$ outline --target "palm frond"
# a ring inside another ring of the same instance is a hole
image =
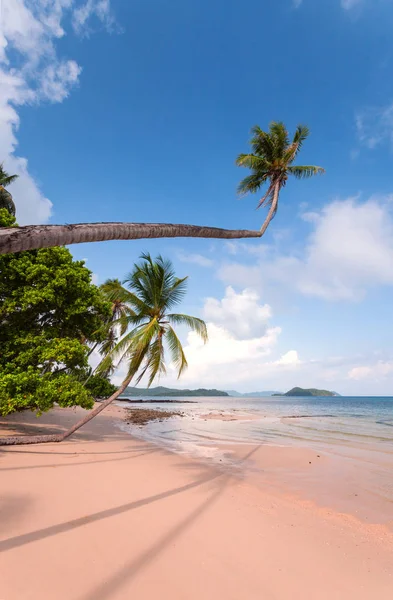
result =
[[[170,288],[166,289],[161,301],[163,309],[171,309],[175,305],[180,303],[183,299],[186,293],[187,289],[188,276],[184,277],[185,278],[175,280]]]
[[[134,316],[135,312],[131,306],[134,299],[132,294],[122,286],[121,282],[117,279],[107,279],[100,287],[102,293],[105,299],[106,299],[112,303],[111,310],[110,327],[114,324],[119,325],[120,329],[120,335],[124,335],[128,326],[128,317]]]
[[[120,280],[116,279],[107,279],[100,287],[101,290],[106,299],[109,301],[120,304],[126,304],[132,300],[132,295],[122,284]]]
[[[172,324],[179,325],[185,325],[200,336],[205,344],[208,340],[208,336],[206,324],[203,320],[198,318],[183,314],[167,314],[168,321]]]
[[[252,131],[253,136],[250,142],[252,149],[254,154],[263,158],[267,161],[271,163],[275,160],[275,145],[273,139],[269,133],[264,131],[257,125],[252,128],[251,133]]]
[[[262,174],[268,172],[269,165],[265,158],[254,154],[240,154],[236,160],[236,165],[248,168],[253,170],[258,173]]]
[[[113,358],[111,354],[109,354],[104,357],[103,358],[98,365],[95,370],[95,373],[101,376],[104,376],[114,370],[114,363]]]
[[[298,125],[292,142],[288,147],[284,155],[284,161],[287,166],[291,164],[299,153],[305,140],[306,140],[310,132],[308,126]]]
[[[249,193],[254,193],[258,191],[261,186],[267,181],[268,177],[267,173],[262,179],[258,174],[251,174],[243,179],[238,186],[237,192],[240,196],[244,196]]]
[[[302,145],[309,135],[310,131],[308,127],[304,125],[298,125],[295,132],[292,144],[296,145],[299,149],[300,149]]]
[[[171,354],[172,360],[177,370],[179,378],[188,365],[184,352],[182,345],[173,328],[170,325],[166,331],[165,338],[168,344],[169,349]]]
[[[14,174],[15,175],[10,175],[4,170],[3,165],[4,164],[0,164],[0,185],[4,186],[5,187],[9,185],[13,182],[18,178],[18,175]]]
[[[167,311],[182,300],[186,291],[187,277],[181,278],[176,277],[172,262],[159,256],[154,259],[147,253],[141,255],[140,260],[123,282],[128,288],[125,292],[119,280],[110,280],[105,283],[104,293],[108,294],[113,302],[112,317],[109,325],[122,337],[114,343],[109,334],[103,351],[109,351],[100,365],[100,369],[109,369],[114,362],[128,361],[128,377],[136,377],[137,384],[147,372],[149,376],[148,383],[149,387],[159,374],[165,373],[165,361],[163,341],[167,339],[172,358],[178,368],[179,376],[187,364],[181,344],[169,323],[185,325],[198,333],[206,343],[207,332],[205,323],[201,319],[180,314],[167,314]],[[123,305],[122,299],[126,300]]]
[[[135,296],[139,299],[139,304],[141,304],[141,310],[148,310],[153,308],[154,304],[154,299],[151,292],[151,284],[149,281],[149,275],[146,264],[141,263],[137,263],[134,267],[133,271],[128,274],[125,279],[124,282]]]
[[[140,341],[140,331],[143,326],[137,326],[120,339],[114,346],[110,351],[107,356],[110,356],[112,360],[118,364],[120,364],[128,355],[132,353]]]
[[[293,175],[299,179],[309,178],[315,175],[326,173],[324,168],[317,166],[308,165],[304,166],[288,166],[288,172]]]
[[[272,182],[269,187],[266,193],[260,200],[257,206],[257,210],[258,209],[264,205],[269,205],[272,203],[274,191],[274,182]]]
[[[117,339],[117,335],[115,327],[111,326],[108,330],[106,334],[106,338],[102,344],[99,350],[100,354],[104,356],[108,355],[112,352],[116,345]]]
[[[130,320],[134,318],[133,325],[135,322],[136,316],[134,312],[126,306],[116,307],[113,313],[113,322],[118,325],[119,331],[120,336],[123,336],[126,332],[130,324]]]
[[[275,122],[271,122],[269,127],[270,131],[270,135],[273,140],[275,151],[274,159],[281,159],[289,145],[289,139],[288,132],[283,122]]]
[[[130,327],[134,328],[141,325],[145,325],[151,319],[150,315],[140,314],[135,314],[127,315],[129,314],[124,314],[110,322],[112,325],[120,327],[126,326],[126,330]]]
[[[130,356],[130,359],[128,367],[127,377],[134,377],[138,372],[149,349],[148,345],[138,351],[134,351]],[[136,382],[138,384],[142,376],[139,376]]]
[[[148,355],[152,343],[155,336],[158,336],[160,332],[160,326],[155,318],[153,320],[142,328],[134,335],[132,340],[123,356],[127,356],[129,360],[128,377],[131,375],[134,377],[141,366],[142,362]],[[138,384],[142,376],[141,374],[137,380]]]
[[[162,335],[159,335],[150,346],[149,351],[147,357],[147,363],[149,374],[149,379],[146,387],[150,387],[157,375],[165,375],[166,373],[164,350]]]

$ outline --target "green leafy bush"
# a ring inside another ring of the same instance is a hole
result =
[[[28,408],[41,412],[48,410],[55,402],[62,406],[78,405],[88,409],[93,403],[92,394],[77,377],[77,373],[88,366],[88,344],[102,341],[105,337],[104,326],[110,314],[110,304],[103,297],[100,290],[91,281],[91,273],[85,266],[83,261],[75,261],[67,248],[57,247],[0,256],[0,414],[5,415],[11,412]],[[11,227],[16,220],[4,209],[0,209],[0,226]]]

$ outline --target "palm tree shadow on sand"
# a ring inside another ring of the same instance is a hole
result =
[[[86,595],[80,598],[83,600],[106,600],[112,598],[114,593],[118,591],[126,582],[131,580],[146,566],[159,556],[158,555],[170,545],[194,523],[198,520],[207,509],[215,503],[223,492],[230,479],[230,475],[222,475],[220,474],[211,479],[212,483],[216,479],[213,486],[213,490],[209,497],[175,526],[171,529],[146,551],[136,558],[128,562],[108,580],[102,585],[96,587]]]
[[[103,584],[96,587],[87,594],[81,597],[80,600],[108,600],[128,581],[132,580],[142,569],[158,557],[158,555],[170,545],[194,523],[201,517],[203,513],[217,501],[228,485],[234,478],[233,473],[220,470],[213,475],[178,489],[185,492],[185,488],[189,489],[205,483],[211,483],[212,491],[208,497],[195,509],[164,535],[153,545],[138,557],[129,561],[108,580]],[[243,462],[249,459],[253,454],[257,452],[261,445],[259,444],[244,455],[241,460]],[[201,467],[202,463],[189,463],[189,467]]]

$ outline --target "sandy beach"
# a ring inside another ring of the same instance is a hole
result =
[[[312,473],[333,468],[329,459],[310,449],[250,446],[227,447],[222,450],[237,459],[231,463],[214,464],[173,454],[131,436],[117,427],[124,415],[122,408],[112,406],[67,441],[60,444],[0,448],[1,491],[0,552],[1,598],[5,600],[122,600],[126,598],[149,600],[157,597],[176,600],[217,599],[272,600],[391,599],[393,586],[393,536],[388,524],[337,510],[334,505],[334,488],[331,492],[332,503],[319,504],[311,493],[318,478],[299,479],[297,493],[281,479],[274,481],[273,472],[285,468],[299,474],[311,464]],[[0,435],[62,430],[81,416],[82,410],[56,409],[38,419],[29,412],[0,420]],[[252,475],[255,464],[265,466],[264,477]]]

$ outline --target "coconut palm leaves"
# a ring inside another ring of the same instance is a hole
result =
[[[5,188],[17,179],[18,175],[9,175],[4,169],[2,164],[0,164],[0,208],[6,208],[11,215],[15,216],[16,211],[12,196]]]
[[[290,175],[299,179],[308,178],[324,172],[323,168],[311,165],[299,166],[293,164],[309,134],[309,130],[306,126],[298,125],[292,141],[290,141],[287,129],[282,122],[272,122],[267,133],[258,126],[252,128],[251,148],[252,152],[248,154],[240,154],[235,162],[239,166],[249,168],[252,172],[240,182],[238,189],[240,195],[258,192],[263,185],[267,184],[267,190],[260,200],[257,207],[265,206],[269,208],[268,214],[261,228],[261,236],[265,232],[270,222],[274,217],[277,211],[280,190],[285,186]]]
[[[119,319],[111,321],[110,332],[120,335],[114,340],[107,340],[111,347],[99,366],[96,372],[101,375],[114,365],[127,360],[127,375],[117,391],[104,401],[99,403],[96,407],[66,431],[60,434],[34,437],[34,442],[61,442],[90,421],[120,396],[135,377],[136,384],[146,374],[149,387],[156,377],[166,372],[165,357],[165,350],[168,349],[179,377],[187,366],[187,361],[173,325],[181,324],[186,325],[202,337],[203,341],[207,342],[207,332],[205,323],[200,319],[186,315],[169,312],[183,299],[186,289],[186,278],[180,279],[176,277],[171,263],[158,256],[154,262],[148,254],[143,254],[140,261],[126,279],[127,289],[117,280],[108,280],[102,287],[104,294],[112,302],[113,312],[115,305]],[[33,443],[31,436],[27,442],[22,438],[13,438],[11,443]],[[124,331],[124,323],[128,325]]]
[[[146,375],[149,387],[156,377],[166,372],[166,363],[165,356],[168,351],[179,377],[187,367],[187,361],[180,341],[173,326],[182,325],[194,331],[206,342],[207,332],[205,323],[200,319],[187,315],[172,312],[175,306],[181,302],[186,292],[187,278],[178,279],[175,275],[172,263],[158,256],[154,261],[149,254],[142,254],[141,260],[127,276],[124,282],[127,288],[122,286],[118,280],[109,280],[102,287],[107,299],[122,307],[121,313],[114,325],[119,327],[119,339],[108,352],[98,368],[98,372],[105,372],[112,363],[120,364],[124,360],[128,365],[126,380],[135,378],[137,384]]]
[[[111,354],[117,343],[119,335],[123,336],[127,330],[128,324],[127,317],[134,315],[134,311],[127,305],[127,302],[129,293],[122,286],[120,280],[116,279],[109,279],[101,286],[101,290],[104,296],[111,304],[111,312],[109,320],[104,325],[105,334],[106,336],[104,341],[100,346],[99,351],[102,356],[106,357]],[[101,376],[108,377],[113,374],[115,367],[113,361],[107,360],[105,370],[101,369]]]

